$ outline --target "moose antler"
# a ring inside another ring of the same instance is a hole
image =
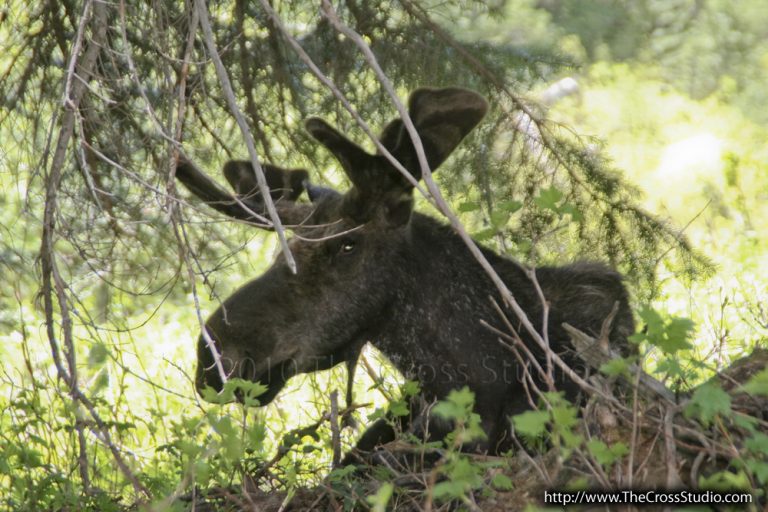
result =
[[[271,224],[265,215],[266,209],[257,184],[251,163],[244,161],[230,161],[224,166],[223,173],[237,195],[226,192],[212,179],[184,156],[180,156],[176,170],[176,176],[188,190],[214,209],[230,217],[271,228]],[[308,171],[301,169],[286,170],[274,165],[263,165],[271,197],[275,203],[280,218],[288,225],[299,225],[311,211],[309,205],[294,203],[304,190],[308,177]]]
[[[336,157],[354,186],[345,196],[344,213],[363,223],[382,211],[391,226],[403,225],[410,217],[413,204],[412,192],[414,186],[381,154],[370,154],[321,119],[313,117],[305,122],[306,130]],[[412,92],[409,101],[409,114],[414,123],[425,150],[430,167],[434,170],[450,155],[463,139],[483,119],[488,107],[486,100],[479,93],[459,88],[445,88],[441,89],[423,88]],[[383,147],[395,157],[414,178],[421,179],[421,170],[413,143],[401,119],[395,119],[386,126],[379,138]]]

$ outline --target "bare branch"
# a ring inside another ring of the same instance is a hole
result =
[[[408,181],[413,187],[421,192],[424,197],[431,201],[429,195],[424,192],[419,183],[385,147],[349,101],[332,81],[326,76],[321,71],[297,41],[289,34],[284,25],[267,0],[260,0],[263,7],[275,25],[296,52],[300,59],[304,62],[323,85],[327,87],[354,119],[359,126],[375,145],[380,154],[386,158]]]
[[[663,423],[664,427],[664,436],[667,474],[666,477],[666,488],[671,489],[676,489],[680,487],[682,483],[678,469],[676,445],[674,435],[673,422],[676,408],[667,406],[665,410]]]
[[[269,188],[255,148],[254,140],[246,121],[237,103],[228,75],[219,55],[214,39],[206,6],[204,0],[194,0],[198,12],[200,25],[203,31],[206,44],[222,88],[230,109],[241,131],[246,144],[260,192],[275,230],[278,236],[286,263],[294,274],[297,272],[296,263],[288,245],[285,231],[271,197]]]
[[[577,355],[591,367],[599,370],[600,367],[611,360],[621,357],[619,354],[611,350],[604,351],[599,341],[589,336],[570,325],[566,323],[562,326],[571,337],[571,340],[576,350]],[[677,401],[672,393],[660,382],[644,372],[635,364],[629,364],[628,368],[629,374],[635,374],[636,371],[640,370],[639,379],[640,389],[644,396],[654,399],[661,398],[668,404],[673,406],[677,405]]]
[[[330,407],[329,422],[332,436],[331,438],[333,454],[332,459],[332,468],[336,469],[339,465],[341,460],[341,448],[339,427],[338,390],[333,390],[330,395]],[[347,407],[351,406],[348,402]]]
[[[107,5],[100,1],[87,3],[68,67],[63,103],[64,111],[49,173],[46,180],[45,203],[40,256],[42,271],[42,291],[46,321],[46,330],[58,375],[67,385],[76,410],[79,404],[84,405],[96,423],[98,435],[109,448],[119,468],[138,493],[148,497],[149,493],[130,469],[119,450],[113,442],[105,423],[101,419],[92,403],[80,391],[77,380],[74,340],[71,331],[71,320],[67,302],[66,287],[57,270],[55,242],[55,221],[57,210],[57,196],[61,183],[68,145],[73,135],[80,105],[87,88],[85,83],[91,77],[101,50],[101,44],[105,40],[107,28]],[[89,480],[85,450],[86,441],[80,419],[76,418],[76,426],[81,447],[78,460],[83,484],[87,491]],[[55,330],[55,310],[53,300],[54,288],[56,294],[64,335],[65,350],[68,369],[64,367]],[[81,58],[79,54],[85,28],[90,23],[93,27],[93,36]],[[92,6],[93,14],[89,15]]]

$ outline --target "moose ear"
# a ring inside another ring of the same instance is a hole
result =
[[[272,199],[277,200],[282,198],[293,202],[300,196],[304,189],[304,184],[308,179],[308,172],[303,169],[285,169],[265,163],[262,167]],[[252,164],[248,161],[233,161],[226,162],[223,171],[225,177],[237,195],[246,198],[259,196],[258,185]]]
[[[255,176],[250,162],[232,161],[225,165],[224,174],[239,198],[226,191],[181,153],[176,169],[176,177],[188,190],[201,199],[210,207],[230,217],[250,222],[266,229],[271,229],[270,225],[264,225],[264,202],[259,194]],[[311,214],[312,206],[293,202],[304,189],[303,183],[307,182],[308,173],[303,170],[283,170],[276,166],[264,165],[264,170],[277,213],[286,226],[296,226],[302,224]]]
[[[413,92],[409,99],[409,114],[420,137],[430,168],[434,171],[448,157],[468,133],[482,120],[488,109],[487,101],[476,92],[460,88],[446,88],[440,89],[422,88]],[[384,131],[381,139],[383,144],[404,166],[417,179],[421,177],[421,168],[410,136],[399,119],[390,123]]]
[[[362,189],[370,187],[371,181],[376,179],[372,172],[374,156],[368,153],[358,145],[352,142],[320,118],[310,118],[305,123],[305,127],[310,134],[330,151],[338,159],[347,175],[355,186]]]
[[[403,121],[398,118],[387,124],[379,137],[381,143],[389,152],[394,152],[400,142],[401,135],[403,131]]]

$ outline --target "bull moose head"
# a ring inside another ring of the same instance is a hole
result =
[[[353,185],[345,194],[307,184],[308,172],[264,165],[265,176],[281,219],[296,234],[289,244],[299,268],[294,276],[280,258],[265,274],[235,291],[207,321],[206,328],[222,357],[224,369],[229,375],[266,384],[269,390],[258,398],[262,405],[271,402],[292,375],[326,369],[356,357],[361,346],[381,329],[394,301],[398,300],[397,276],[412,265],[404,248],[408,245],[413,204],[413,186],[383,155],[367,153],[319,118],[308,119],[306,129],[337,158]],[[410,97],[409,112],[423,144],[431,169],[436,169],[484,116],[488,105],[477,93],[457,88],[416,90]],[[250,161],[229,161],[224,167],[224,175],[238,196],[237,202],[189,162],[181,161],[175,175],[190,190],[214,208],[234,218],[255,221],[254,213],[265,213]],[[386,126],[379,141],[417,180],[421,173],[414,146],[400,118]],[[223,386],[209,349],[202,335],[198,345],[197,387],[219,389]],[[312,203],[295,202],[306,188]]]
[[[280,257],[263,275],[240,288],[211,315],[205,327],[222,358],[225,373],[267,385],[267,392],[258,397],[262,406],[272,401],[292,375],[326,369],[342,362],[353,363],[368,340],[388,356],[400,370],[420,380],[425,399],[442,399],[453,389],[467,385],[476,395],[475,407],[489,441],[478,449],[498,452],[509,446],[508,417],[530,407],[532,401],[523,374],[541,385],[541,377],[517,360],[481,322],[494,323],[500,314],[488,297],[497,295],[491,281],[450,228],[425,215],[413,212],[413,185],[383,155],[366,152],[320,119],[307,120],[306,129],[339,160],[352,185],[344,194],[308,184],[308,172],[265,165],[265,176],[281,220],[295,233],[289,244],[299,271],[294,275]],[[574,364],[563,322],[595,336],[601,332],[605,318],[615,315],[609,341],[621,352],[635,327],[621,275],[598,263],[536,268],[538,291],[522,264],[481,249],[533,324],[548,333],[550,347]],[[429,165],[434,171],[486,114],[487,103],[479,94],[459,88],[419,89],[409,96],[409,113],[424,147]],[[236,193],[236,200],[185,159],[177,166],[176,177],[210,206],[230,216],[255,223],[265,210],[250,162],[227,162],[224,174]],[[415,179],[422,177],[415,149],[401,119],[395,119],[384,128],[379,141]],[[198,343],[197,388],[221,389],[223,384],[203,335]],[[541,367],[546,359],[514,317],[505,324],[518,332]],[[358,445],[370,448],[384,438],[372,427]],[[561,373],[562,388],[570,398],[579,389]],[[305,189],[311,202],[296,202]],[[546,296],[547,309],[538,290]]]

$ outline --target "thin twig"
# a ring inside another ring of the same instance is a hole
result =
[[[673,426],[674,416],[676,411],[674,407],[666,407],[664,418],[664,436],[665,448],[666,470],[666,489],[675,489],[680,487],[682,483],[678,470],[677,453],[675,442]]]
[[[627,487],[632,488],[634,473],[634,458],[637,447],[638,430],[639,430],[638,420],[639,408],[638,395],[639,381],[642,370],[638,365],[635,371],[635,379],[633,385],[632,425],[631,438],[627,466]]]
[[[169,135],[166,128],[161,121],[153,108],[152,103],[147,96],[144,85],[140,78],[132,56],[131,49],[128,39],[127,28],[125,18],[125,0],[121,0],[119,4],[119,12],[121,33],[125,50],[123,55],[128,65],[132,78],[137,89],[144,102],[144,108],[157,131],[160,136],[172,144],[176,144],[176,140]]]
[[[554,378],[554,369],[552,359],[553,352],[549,344],[548,330],[549,316],[549,303],[544,295],[543,291],[536,277],[535,268],[532,268],[524,270],[527,276],[533,284],[542,307],[542,327],[541,336],[547,346],[545,350],[546,369],[545,380],[549,391],[555,391]]]
[[[333,390],[330,395],[330,410],[329,421],[331,432],[332,452],[333,450],[332,461],[332,469],[339,467],[341,458],[341,448],[339,427],[338,390]],[[347,404],[348,407],[351,404]]]
[[[689,247],[682,232],[669,228],[655,217],[636,205],[628,203],[623,197],[616,197],[605,193],[601,193],[588,185],[574,170],[572,166],[553,143],[544,124],[522,100],[509,89],[501,77],[468,51],[465,47],[443,28],[432,20],[422,7],[409,0],[399,0],[405,11],[421,22],[452,49],[471,69],[490,83],[511,102],[514,109],[523,113],[525,117],[536,125],[538,136],[536,143],[542,145],[556,161],[556,165],[564,169],[574,184],[579,186],[588,196],[599,202],[607,204],[610,208],[623,212],[630,212],[647,220],[660,227],[664,232],[665,237],[669,237],[676,241],[678,246]],[[507,110],[506,114],[515,119],[520,118]]]
[[[614,301],[613,306],[608,316],[603,321],[598,339],[598,343],[603,351],[608,351],[610,348],[610,335],[615,317],[617,315],[619,308],[619,301]]]
[[[203,31],[206,44],[222,88],[230,109],[235,118],[244,138],[260,192],[268,213],[279,239],[283,255],[288,266],[294,274],[297,272],[296,263],[287,241],[285,231],[271,197],[269,188],[255,148],[254,140],[246,121],[239,107],[226,70],[219,55],[214,39],[209,17],[204,0],[195,0],[195,4],[198,11],[200,25]]]
[[[358,125],[371,140],[379,153],[383,156],[405,177],[407,181],[429,201],[432,201],[431,197],[424,191],[419,183],[387,149],[339,89],[318,67],[295,38],[291,36],[278,16],[267,0],[260,0],[262,6],[272,21],[300,58],[321,83],[328,88],[350,114]]]
[[[182,74],[178,90],[178,102],[176,120],[174,130],[174,140],[178,141],[171,145],[170,151],[168,179],[166,185],[166,205],[169,210],[174,235],[176,239],[179,253],[187,271],[187,278],[190,284],[197,319],[201,329],[201,335],[213,359],[213,364],[222,383],[226,383],[229,376],[224,368],[222,357],[207,329],[202,314],[193,267],[190,261],[189,250],[189,243],[184,224],[181,218],[181,212],[174,200],[178,197],[175,185],[176,162],[178,161],[180,152],[179,148],[182,139],[186,108],[186,73],[193,48],[194,36],[199,19],[199,10],[192,9],[190,24],[182,69]]]
[[[98,0],[93,5],[92,16],[87,15],[92,2],[87,4],[72,51],[65,84],[65,93],[62,103],[64,108],[59,132],[46,182],[45,199],[40,255],[42,271],[42,290],[47,332],[54,362],[59,378],[67,384],[75,409],[81,404],[86,408],[96,424],[96,429],[91,429],[109,448],[119,469],[133,486],[136,493],[149,497],[149,492],[132,472],[116,445],[112,441],[108,429],[91,401],[80,391],[77,381],[74,340],[68,323],[70,319],[64,282],[58,273],[54,238],[56,230],[55,220],[58,209],[57,200],[63,174],[63,168],[68,146],[73,134],[81,102],[86,91],[84,81],[91,78],[107,31],[107,4]],[[64,328],[64,339],[69,370],[64,367],[55,330],[55,311],[53,301],[54,287]],[[79,53],[83,38],[82,33],[89,22],[93,22],[94,30],[90,42],[81,59]],[[88,486],[87,461],[83,455],[83,446],[79,460],[84,486]],[[80,443],[85,444],[85,435],[79,432]],[[73,80],[78,72],[84,80]],[[80,429],[80,419],[76,419],[76,428]]]
[[[604,351],[598,341],[572,326],[564,322],[563,328],[569,335],[579,357],[591,367],[599,370],[602,365],[614,359],[622,357],[619,354],[611,350]],[[640,389],[644,396],[654,399],[660,398],[670,405],[678,405],[675,397],[663,384],[646,373],[641,371],[639,377]],[[627,369],[630,374],[634,373],[638,369],[638,365],[633,363],[628,365]]]

